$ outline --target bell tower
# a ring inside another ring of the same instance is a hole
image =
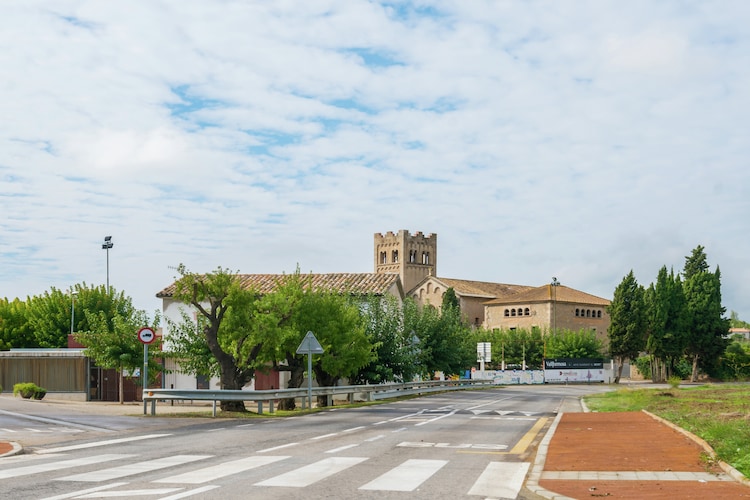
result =
[[[379,274],[386,273],[399,274],[405,291],[408,292],[427,276],[436,276],[437,252],[437,234],[433,233],[426,236],[421,232],[412,235],[406,230],[399,230],[397,235],[390,231],[384,234],[374,233],[374,272]]]

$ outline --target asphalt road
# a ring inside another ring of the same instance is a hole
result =
[[[578,411],[580,395],[609,389],[603,386],[524,386],[472,391],[459,391],[356,409],[335,409],[298,417],[245,419],[193,419],[64,413],[26,418],[17,409],[0,411],[0,429],[27,429],[26,454],[0,460],[0,495],[4,498],[54,499],[71,498],[192,498],[221,499],[257,497],[266,499],[371,498],[526,498],[521,487],[539,440],[557,411]],[[35,427],[50,433],[28,431]]]

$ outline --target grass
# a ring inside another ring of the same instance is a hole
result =
[[[716,452],[718,458],[731,465],[745,476],[750,478],[750,385],[709,385],[704,386],[663,389],[622,389],[612,392],[588,396],[584,400],[591,410],[604,412],[621,411],[639,411],[644,409],[673,423],[704,439]]]

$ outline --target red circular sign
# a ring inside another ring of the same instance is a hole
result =
[[[138,332],[138,337],[139,341],[145,344],[150,344],[155,340],[156,336],[154,330],[148,327],[143,327]]]

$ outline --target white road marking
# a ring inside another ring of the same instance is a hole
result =
[[[331,457],[286,473],[255,484],[257,486],[305,487],[330,476],[367,460],[369,458],[355,457]]]
[[[337,453],[341,451],[359,446],[359,444],[351,444],[347,445],[332,449],[325,452],[325,453],[330,454]]]
[[[454,415],[458,410],[454,410],[449,413],[441,415],[437,417],[419,423],[414,426],[420,426],[425,425],[450,416]]]
[[[129,483],[123,482],[119,482],[87,489],[74,492],[51,497],[45,498],[41,500],[63,500],[77,497],[85,494],[92,493],[108,489],[115,488],[128,484]]]
[[[4,479],[45,472],[49,472],[69,468],[100,463],[110,461],[132,457],[135,455],[117,454],[107,454],[88,457],[60,461],[48,463],[31,465],[9,469],[0,470],[0,479]]]
[[[162,498],[161,500],[177,500],[198,494],[200,494],[220,487],[216,485],[208,485],[192,490]]]
[[[149,489],[131,490],[105,491],[96,493],[92,493],[75,497],[76,498],[131,498],[137,496],[150,496],[167,494],[182,490],[182,488],[163,488],[159,489]]]
[[[108,440],[90,443],[60,447],[56,448],[37,450],[36,454],[48,454],[97,447],[110,445],[156,438],[169,436],[172,434],[152,434],[150,435],[138,436],[134,437]]]
[[[503,462],[491,462],[485,469],[469,491],[468,495],[479,495],[487,497],[499,498],[516,498],[522,486],[530,464],[523,462],[519,463]]]
[[[288,456],[253,456],[245,458],[227,462],[197,470],[157,480],[152,482],[159,483],[199,484],[209,482],[213,480],[249,470],[289,458]]]
[[[257,453],[264,453],[293,446],[294,446],[300,443],[297,442],[292,442],[294,443],[289,443],[282,445],[265,449],[261,450],[258,450]]]
[[[411,459],[398,466],[359,488],[361,490],[409,491],[413,491],[434,474],[448,462],[444,460],[427,460]]]
[[[128,464],[122,466],[79,474],[56,479],[60,481],[73,481],[96,482],[110,480],[143,473],[179,465],[213,457],[210,455],[176,455],[164,458]]]

